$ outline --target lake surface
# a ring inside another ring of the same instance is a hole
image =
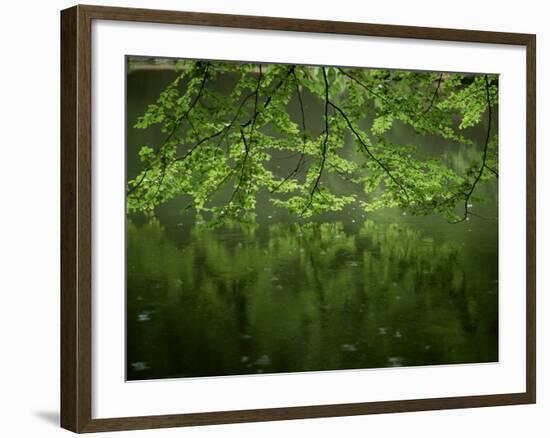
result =
[[[130,214],[127,219],[127,376],[128,380],[176,377],[188,377],[470,363],[498,361],[498,232],[497,183],[481,185],[476,195],[486,197],[487,203],[473,208],[478,216],[454,226],[439,216],[409,217],[394,209],[366,214],[353,206],[339,213],[324,215],[311,222],[296,222],[264,200],[259,202],[257,224],[207,229],[192,213],[180,214],[182,200],[175,200],[158,209],[155,219]],[[136,118],[174,76],[173,72],[137,71],[128,76],[128,175],[131,179],[139,170],[138,149],[144,144],[156,144],[158,133],[130,129]],[[458,166],[465,165],[479,152],[474,148],[449,148],[449,159]],[[412,137],[403,127],[396,126],[391,134],[397,139]],[[442,142],[422,139],[424,152],[429,153]],[[311,116],[314,120],[317,110],[311,102]],[[483,129],[470,134],[483,137]]]

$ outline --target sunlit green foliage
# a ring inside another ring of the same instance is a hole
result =
[[[135,129],[159,128],[165,139],[159,144],[142,146],[139,155],[144,167],[141,173],[127,183],[127,211],[152,213],[157,206],[182,195],[182,209],[193,209],[211,225],[231,220],[248,221],[253,219],[259,196],[268,196],[275,207],[287,210],[298,218],[309,218],[324,212],[337,211],[355,203],[368,212],[387,207],[395,207],[414,215],[441,213],[451,222],[468,219],[470,204],[479,181],[498,177],[498,132],[492,121],[494,109],[498,102],[498,78],[494,75],[474,75],[351,68],[199,61],[180,61],[177,66],[175,79],[135,123]],[[417,144],[396,144],[391,141],[391,130],[395,123],[405,124],[422,136],[434,136],[460,144],[472,144],[466,130],[481,124],[486,131],[485,143],[475,145],[480,156],[464,169],[457,169],[444,159],[444,149],[439,156],[422,157]],[[318,124],[308,124],[308,110],[303,103],[305,94],[314,97],[323,109]],[[279,171],[271,162],[283,152],[295,160],[289,170]],[[334,189],[326,180],[330,174],[356,186],[346,192]],[[301,117],[291,117],[289,110],[290,104],[299,105]],[[231,90],[221,90],[217,83],[232,81]],[[355,146],[351,154],[345,150],[350,143]]]

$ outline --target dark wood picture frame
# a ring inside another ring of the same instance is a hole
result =
[[[536,35],[525,34],[325,21],[282,18],[88,6],[80,5],[61,11],[61,427],[78,433],[183,426],[386,413],[536,403],[536,371],[535,208],[535,147],[536,75],[535,71]],[[527,160],[526,310],[526,392],[519,393],[325,405],[215,412],[99,419],[92,419],[92,304],[91,273],[92,224],[91,87],[91,25],[93,20],[109,20],[290,31],[485,43],[526,46],[526,146]]]

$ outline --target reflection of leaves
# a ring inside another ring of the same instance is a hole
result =
[[[191,231],[192,241],[181,253],[165,238],[163,229],[158,221],[154,220],[138,228],[130,222],[128,226],[129,244],[146,245],[141,247],[128,246],[128,253],[147,257],[134,269],[147,277],[152,277],[165,274],[171,276],[184,265],[188,273],[200,262],[214,277],[229,275],[237,277],[252,272],[258,273],[264,269],[283,264],[291,267],[294,262],[309,265],[312,271],[322,269],[314,275],[330,274],[327,270],[338,266],[343,261],[339,258],[344,254],[348,257],[360,259],[365,257],[376,259],[380,265],[430,265],[430,273],[456,257],[458,249],[448,244],[436,245],[433,239],[424,237],[419,231],[395,224],[384,226],[377,225],[371,220],[366,221],[357,236],[346,234],[342,223],[311,223],[276,224],[269,226],[269,237],[266,242],[257,237],[257,226],[236,223],[230,228],[214,229],[196,226]],[[230,244],[222,236],[231,236]],[[147,244],[155,247],[154,252],[147,248]],[[166,260],[175,262],[171,266]],[[160,253],[164,254],[162,259],[158,257]],[[196,288],[188,284],[191,289]]]
[[[452,261],[456,259],[459,252],[458,247],[448,243],[436,245],[433,239],[422,235],[419,231],[394,224],[382,228],[370,221],[365,221],[359,235],[368,239],[373,248],[373,252],[365,252],[363,256],[365,276],[382,281],[374,283],[377,288],[388,288],[391,280],[395,281],[396,276],[405,275],[419,276],[428,281],[436,273],[442,274],[448,272],[454,272]],[[399,272],[402,266],[415,266],[408,272]],[[384,272],[385,276],[377,276],[376,272]]]
[[[455,211],[479,179],[494,178],[498,172],[498,137],[495,132],[487,148],[486,161],[480,178],[474,178],[461,170],[473,167],[472,162],[458,170],[443,160],[444,150],[428,159],[419,155],[416,145],[399,145],[389,141],[389,135],[398,123],[418,133],[464,144],[473,144],[463,130],[481,125],[489,103],[493,106],[498,103],[498,78],[493,75],[470,75],[323,67],[230,63],[214,61],[179,61],[174,82],[166,87],[138,120],[134,128],[146,129],[156,124],[165,135],[165,141],[155,146],[143,146],[139,153],[143,167],[140,174],[128,183],[127,209],[131,212],[153,212],[157,206],[184,194],[187,206],[204,217],[209,224],[217,225],[236,220],[251,220],[257,208],[258,198],[269,191],[271,204],[302,218],[310,218],[326,212],[342,211],[346,206],[357,203],[367,211],[394,206],[415,215],[441,213],[449,219],[456,219]],[[324,126],[320,130],[306,129],[306,119],[313,111],[304,111],[303,96],[307,95],[326,110],[318,124]],[[281,171],[280,153],[295,158],[290,171]],[[302,121],[292,117],[288,108],[299,103]],[[345,153],[345,145],[352,143],[356,149],[354,154]],[[346,182],[338,191],[330,182],[335,180]],[[221,82],[231,84],[229,90],[219,91]],[[364,120],[373,120],[369,127],[364,128]]]
[[[152,369],[148,372],[165,375],[209,375],[252,372],[241,361],[242,356],[258,358],[268,354],[270,359],[258,362],[264,371],[288,371],[388,365],[388,357],[394,357],[396,346],[384,340],[399,329],[399,337],[416,335],[404,331],[398,322],[417,317],[426,320],[418,327],[420,339],[430,336],[431,342],[440,342],[459,333],[457,326],[473,331],[488,304],[480,293],[489,281],[481,271],[472,289],[466,289],[466,277],[459,261],[459,248],[451,243],[440,243],[416,230],[396,224],[384,226],[366,220],[357,236],[348,234],[340,223],[275,224],[265,230],[237,224],[219,228],[195,227],[187,244],[176,246],[156,220],[140,226],[128,223],[128,299],[131,306],[140,306],[135,300],[137,292],[145,294],[144,302],[156,311],[148,322],[147,330],[159,330],[154,336],[164,340],[170,332],[170,347],[163,350],[143,342],[137,347],[143,351],[155,347],[151,352],[165,370]],[[359,362],[347,363],[350,351],[359,354],[359,346],[365,356]],[[441,357],[430,359],[432,363],[454,361],[443,352]],[[162,360],[156,356],[178,351],[178,357]],[[404,349],[400,354],[406,364],[415,364]],[[144,327],[129,332],[130,339],[139,338]],[[447,345],[441,345],[441,351],[447,352]],[[141,356],[130,360],[145,360]]]

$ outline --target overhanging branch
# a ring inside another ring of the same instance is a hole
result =
[[[350,130],[354,135],[357,140],[368,155],[387,175],[399,188],[407,200],[408,203],[410,199],[407,190],[404,186],[393,174],[388,167],[375,156],[355,128],[346,113],[338,106],[332,102],[329,102],[329,105],[333,107],[343,118],[348,126]]]
[[[324,110],[325,132],[324,140],[323,140],[321,153],[322,153],[321,161],[319,167],[319,171],[313,186],[310,192],[309,200],[304,208],[301,213],[303,215],[305,211],[309,209],[313,201],[314,194],[318,189],[321,177],[323,173],[326,160],[327,148],[328,141],[330,133],[329,133],[328,110],[330,102],[329,99],[329,85],[326,73],[325,67],[322,67],[323,78],[325,86],[325,101]]]
[[[490,136],[492,120],[492,111],[490,99],[490,89],[487,75],[484,76],[485,83],[485,87],[488,111],[488,120],[487,131],[483,150],[482,159],[482,163],[474,180],[470,188],[466,193],[464,201],[464,213],[462,218],[458,220],[452,223],[459,223],[464,221],[468,218],[469,212],[470,199],[486,168],[489,169],[486,164],[488,148]],[[491,169],[492,173],[495,171]]]

